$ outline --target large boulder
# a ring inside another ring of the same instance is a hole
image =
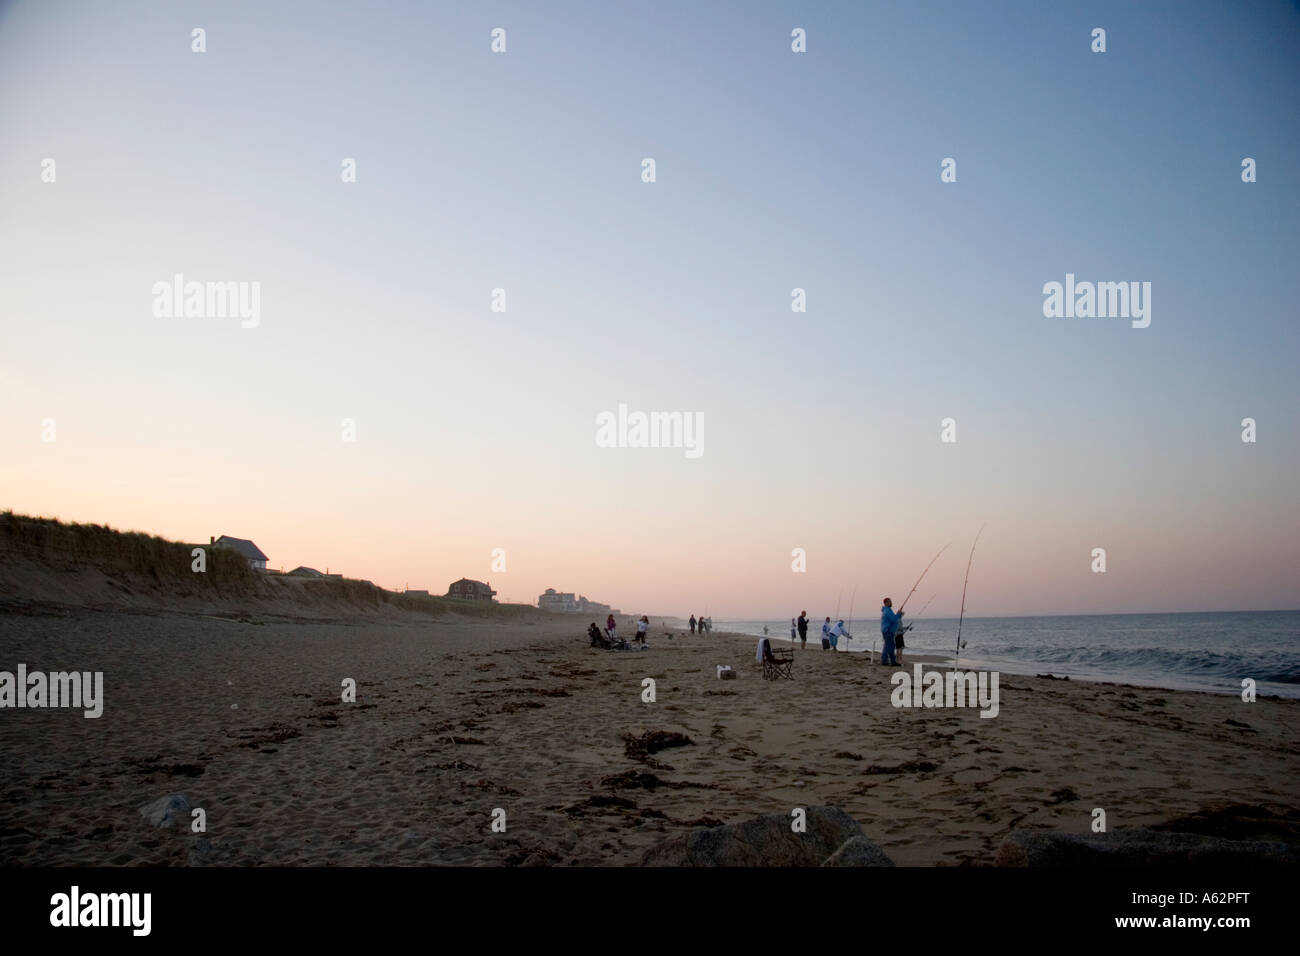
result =
[[[1001,844],[994,859],[997,866],[1028,867],[1142,867],[1164,865],[1221,866],[1294,865],[1300,862],[1300,849],[1280,842],[1231,840],[1206,835],[1135,828],[1103,833],[1078,833],[1037,830],[1014,830]]]
[[[819,866],[851,841],[857,841],[844,857],[844,861],[871,858],[887,859],[865,836],[857,822],[837,807],[808,807],[806,811],[806,831],[801,833],[792,832],[792,815],[770,814],[739,823],[717,827],[696,829],[658,844],[646,851],[641,862],[643,866],[670,866],[715,867],[719,866],[802,867]],[[868,865],[861,863],[841,862],[835,865]]]
[[[826,867],[859,867],[894,866],[893,861],[873,842],[862,836],[855,836],[848,840],[820,865]]]

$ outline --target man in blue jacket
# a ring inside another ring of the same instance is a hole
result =
[[[886,665],[899,666],[896,657],[895,638],[901,623],[903,612],[894,612],[892,608],[892,599],[885,597],[881,611],[881,627],[883,639],[882,658],[881,663]]]

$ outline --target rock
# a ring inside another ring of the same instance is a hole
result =
[[[179,793],[173,793],[152,802],[139,809],[141,816],[146,817],[155,827],[170,827],[175,820],[180,819],[187,824],[190,814],[191,806],[186,795]]]
[[[806,811],[806,833],[796,833],[791,830],[792,817],[788,814],[770,814],[739,823],[704,829],[697,829],[662,842],[647,850],[640,863],[644,866],[761,866],[765,867],[818,866],[855,837],[870,845],[858,824],[841,809],[834,807],[809,807]],[[847,859],[866,851],[852,849],[845,855]]]
[[[864,837],[853,837],[847,841],[833,854],[820,865],[827,867],[876,866],[894,866],[893,861],[876,845]]]
[[[1300,849],[1281,842],[1230,840],[1206,835],[1136,828],[1106,833],[1085,834],[1038,830],[1015,830],[1004,840],[995,857],[996,866],[1045,867],[1142,867],[1168,865],[1219,867],[1227,866],[1294,865],[1300,862]]]

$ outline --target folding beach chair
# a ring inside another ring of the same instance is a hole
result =
[[[763,679],[772,680],[783,678],[792,679],[792,667],[794,659],[794,649],[774,649],[769,641],[765,641],[763,645]]]

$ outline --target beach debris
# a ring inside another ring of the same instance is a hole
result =
[[[233,735],[236,739],[243,741],[238,746],[248,748],[261,749],[270,744],[278,744],[301,736],[301,731],[287,724],[281,723],[274,723],[264,728],[250,728],[246,732]]]
[[[1220,868],[1224,867],[1293,866],[1300,862],[1300,848],[1280,842],[1226,839],[1202,834],[1160,831],[1143,827],[1097,834],[1016,829],[1003,841],[996,854],[995,865],[1014,867],[1143,867],[1172,865]]]
[[[930,773],[937,769],[936,765],[928,761],[911,761],[892,766],[872,764],[863,770],[864,775],[884,774]]]
[[[693,746],[694,742],[687,736],[681,733],[658,730],[644,732],[639,738],[629,734],[622,735],[625,743],[625,755],[634,758],[643,758],[659,752],[665,749],[686,746]]]
[[[618,774],[607,775],[600,780],[600,786],[609,789],[642,789],[653,791],[660,787],[675,789],[697,788],[702,789],[717,789],[717,784],[686,781],[676,782],[663,779],[652,773],[630,769]]]
[[[1052,674],[1048,673],[1044,674],[1036,674],[1038,678],[1050,680],[1058,680],[1069,681],[1070,677],[1067,675],[1059,678]]]
[[[564,808],[563,812],[571,816],[584,816],[589,810],[637,810],[638,806],[635,801],[618,796],[598,794],[589,797],[580,803]]]
[[[182,793],[172,793],[151,802],[140,808],[140,815],[145,818],[156,827],[170,827],[178,818],[188,822],[191,806],[187,796]]]
[[[890,865],[886,856],[869,841],[856,821],[836,806],[806,807],[806,831],[801,833],[792,832],[790,815],[781,813],[760,816],[743,822],[693,830],[666,840],[648,849],[641,859],[642,866],[759,866],[763,867],[818,866],[836,856],[843,847],[847,850],[835,865]],[[855,839],[863,843],[846,849],[846,844]],[[853,861],[875,859],[874,864]]]
[[[192,866],[204,865],[209,862],[214,852],[214,845],[205,837],[198,837],[190,847],[187,857],[187,865]]]
[[[735,679],[736,673],[730,665],[721,665],[717,665],[717,679]]]
[[[662,780],[654,774],[635,770],[628,770],[618,774],[609,775],[601,779],[600,786],[612,789],[644,789],[652,791],[661,785],[675,786]]]
[[[160,773],[170,776],[196,777],[202,775],[205,769],[201,764],[189,763],[164,763],[161,754],[145,759],[134,759],[126,761],[139,774],[147,774]]]

